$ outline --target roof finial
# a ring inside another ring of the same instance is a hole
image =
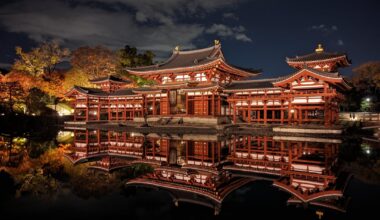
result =
[[[180,48],[180,46],[178,44],[174,49],[175,52],[179,52]]]
[[[216,45],[220,45],[220,40],[215,39],[214,42],[215,47]]]
[[[324,51],[324,47],[323,49],[322,44],[318,44],[318,46],[315,50],[315,52],[320,53]]]

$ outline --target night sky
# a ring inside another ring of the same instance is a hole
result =
[[[200,48],[212,45],[214,39],[220,39],[227,62],[239,66],[263,70],[262,77],[270,77],[288,74],[294,71],[286,65],[285,58],[312,52],[318,43],[322,43],[326,51],[335,52],[346,52],[353,63],[351,67],[341,72],[349,76],[351,69],[367,61],[380,60],[380,21],[379,17],[380,1],[372,0],[349,1],[331,0],[308,1],[240,0],[112,0],[18,0],[6,1],[2,0],[0,4],[0,67],[5,67],[15,60],[14,48],[18,45],[28,49],[43,41],[54,39],[59,40],[63,46],[74,49],[80,46],[104,45],[114,50],[121,48],[126,44],[135,46],[140,50],[153,50],[157,55],[158,60],[163,60],[168,57],[175,46],[180,45],[182,49]]]

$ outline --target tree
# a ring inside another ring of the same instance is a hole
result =
[[[87,74],[89,79],[92,79],[116,73],[117,61],[116,55],[110,50],[101,46],[97,46],[93,48],[89,47],[81,47],[75,50],[72,54],[70,62],[73,67],[77,70],[81,71],[86,74]]]
[[[18,82],[22,88],[24,92],[27,92],[34,87],[40,87],[40,81],[39,79],[31,75],[24,72],[12,70],[11,72],[4,76],[3,81],[6,82]]]
[[[89,82],[88,74],[87,74],[81,70],[75,68],[71,68],[65,75],[64,78],[63,87],[66,92],[74,86],[88,87],[92,87],[95,85]]]
[[[37,88],[32,88],[29,92],[28,96],[25,99],[25,103],[27,111],[29,114],[33,113],[37,115],[40,115],[45,108],[47,101],[48,98],[46,94],[41,90]]]
[[[24,91],[19,83],[15,81],[16,82],[0,82],[0,103],[4,103],[10,112],[13,113],[15,104],[21,102],[24,97]]]
[[[146,51],[143,53],[137,53],[137,49],[135,47],[131,47],[127,44],[124,48],[117,51],[117,55],[119,63],[119,72],[135,82],[138,86],[149,85],[155,84],[154,83],[154,81],[145,79],[145,78],[138,76],[129,74],[127,71],[123,71],[125,67],[132,67],[143,66],[152,65],[153,63],[153,58],[155,57],[154,53],[150,51]]]
[[[122,67],[132,67],[143,66],[152,65],[153,63],[153,58],[155,57],[154,53],[150,51],[146,51],[142,54],[137,53],[137,49],[135,47],[131,47],[127,44],[124,48],[117,51],[117,55],[119,59],[119,61]]]
[[[359,101],[366,97],[371,98],[371,109],[373,106],[374,110],[380,107],[379,105],[377,97],[380,97],[380,61],[371,61],[373,62],[368,62],[361,65],[353,70],[354,74],[352,80],[353,85],[355,86],[355,90],[359,93],[361,97],[360,97]]]
[[[16,53],[20,58],[14,63],[13,68],[15,70],[24,71],[34,76],[41,76],[45,74],[48,75],[52,74],[55,70],[57,64],[59,63],[65,58],[69,56],[70,52],[67,48],[62,49],[56,41],[47,42],[42,44],[38,47],[34,48],[29,52],[24,52],[21,47],[16,47]]]

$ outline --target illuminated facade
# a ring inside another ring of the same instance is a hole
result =
[[[96,120],[123,121],[133,120],[145,116],[158,120],[167,117],[185,120],[191,118],[210,118],[217,119],[217,123],[237,123],[241,122],[250,123],[273,123],[286,124],[321,123],[327,126],[332,125],[338,118],[339,104],[344,98],[343,93],[350,87],[336,69],[349,65],[349,60],[345,54],[326,53],[320,45],[314,53],[293,58],[287,58],[287,63],[298,70],[290,75],[272,79],[253,79],[260,73],[257,71],[240,68],[227,63],[222,52],[220,43],[216,41],[214,46],[202,49],[186,51],[180,51],[177,46],[171,57],[163,63],[149,66],[126,69],[131,74],[155,81],[155,85],[149,87],[133,88],[128,88],[128,82],[112,76],[94,80],[92,81],[101,88],[96,89],[92,88],[75,87],[66,94],[74,99],[74,121],[92,121]]]

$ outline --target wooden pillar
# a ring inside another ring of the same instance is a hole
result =
[[[98,106],[97,111],[97,119],[99,122],[100,118],[101,106],[101,102],[99,97],[98,100],[98,104],[97,108]]]
[[[247,101],[248,107],[248,123],[251,123],[251,100],[249,100]]]
[[[233,121],[235,125],[236,123],[236,101],[234,101],[233,106]]]
[[[167,115],[170,115],[171,114],[170,103],[170,96],[169,98],[170,94],[170,90],[168,88],[167,93]]]
[[[189,115],[189,103],[188,94],[186,91],[185,95],[185,99],[186,99],[185,103],[186,107],[186,115]]]
[[[267,100],[264,100],[264,124],[268,123],[267,122]]]
[[[298,111],[299,113],[299,124],[302,124],[303,114],[302,115],[303,111],[302,113],[303,110],[301,106]]]
[[[218,95],[218,104],[217,115],[222,115],[221,110],[221,97],[222,96]]]
[[[126,97],[123,104],[124,108],[123,109],[123,121],[126,121],[127,119],[127,106],[128,100]]]
[[[259,123],[261,119],[261,111],[260,110],[256,110],[257,112],[257,123]]]
[[[86,97],[86,121],[90,120],[89,119],[89,99],[87,95]]]
[[[214,166],[215,162],[215,149],[214,149],[216,145],[215,146],[215,142],[213,142],[211,143],[212,151],[212,163]]]
[[[116,121],[119,121],[119,98],[116,97]]]
[[[214,93],[212,93],[211,100],[211,115],[214,116],[215,114],[215,97]]]
[[[325,98],[324,109],[324,122],[325,126],[328,126],[329,124],[329,102],[328,104],[329,100],[326,96]]]
[[[230,117],[231,115],[231,107],[232,109],[231,104],[232,101],[229,101],[228,104],[228,109],[229,113],[228,111],[229,115]]]
[[[156,111],[156,99],[155,94],[152,94],[153,96],[152,106],[153,110],[152,111],[152,115],[156,115],[157,114]]]
[[[205,97],[204,92],[201,92],[201,102],[202,104],[201,105],[202,107],[201,110],[202,108],[201,115],[203,115],[205,114],[204,101],[204,95]]]
[[[281,108],[280,112],[281,116],[280,115],[281,121],[280,123],[283,124],[284,122],[284,113],[283,100],[281,100]]]

